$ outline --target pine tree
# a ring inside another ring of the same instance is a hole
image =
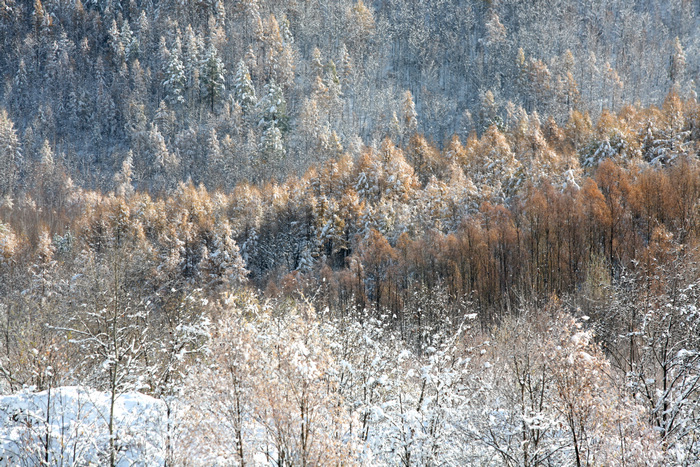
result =
[[[257,99],[255,91],[248,68],[242,58],[238,63],[234,81],[234,90],[236,99],[240,104],[244,114],[246,115],[250,115],[257,105]]]
[[[0,112],[0,203],[2,203],[1,198],[8,197],[12,195],[15,189],[20,161],[20,144],[13,123],[6,112],[3,108]]]
[[[160,129],[162,133],[166,135],[170,135],[172,131],[174,131],[176,126],[175,123],[175,114],[168,106],[165,101],[161,100],[159,105],[155,112],[153,120],[155,125]]]
[[[403,96],[403,117],[404,129],[406,133],[405,137],[409,137],[417,132],[418,122],[418,118],[413,97],[410,91],[406,90]]]
[[[206,143],[206,164],[208,168],[208,181],[207,186],[211,188],[213,187],[218,188],[223,187],[225,182],[225,176],[224,155],[220,145],[216,130],[212,128],[207,136]]]
[[[607,61],[604,66],[605,66],[606,80],[608,84],[611,95],[609,107],[613,110],[616,108],[616,103],[624,86],[624,84],[619,75],[616,69],[614,69]]]
[[[13,91],[12,102],[14,103],[14,107],[19,108],[23,108],[23,106],[29,104],[28,99],[30,87],[29,86],[29,79],[26,65],[24,59],[20,59],[17,71],[15,74],[13,81]]]
[[[264,162],[272,162],[279,161],[284,158],[286,151],[285,149],[281,131],[273,121],[267,126],[262,135],[260,149],[263,156]]]
[[[288,129],[288,118],[286,101],[282,89],[273,81],[266,86],[266,92],[264,97],[258,102],[258,109],[260,117],[259,125],[266,129],[273,125],[279,129],[282,133],[286,133]]]
[[[146,48],[150,42],[151,25],[145,10],[142,10],[136,22],[137,31],[136,38],[138,45],[144,47],[144,52],[146,52],[145,46]]]
[[[38,34],[50,26],[51,26],[52,18],[51,20],[51,15],[47,14],[42,4],[41,0],[34,0],[34,9],[32,14],[32,18],[34,23],[35,30]]]
[[[217,51],[214,46],[210,46],[206,58],[203,63],[200,76],[205,93],[205,97],[209,100],[211,107],[211,111],[214,112],[214,107],[215,101],[225,90],[225,75],[226,71],[223,63],[219,57]]]
[[[183,44],[182,60],[185,68],[186,86],[188,93],[193,93],[199,88],[200,82],[200,76],[202,61],[202,51],[203,47],[201,38],[195,34],[191,26],[189,24],[186,29]],[[192,101],[193,96],[190,96],[190,103]]]
[[[297,121],[296,129],[301,135],[303,143],[302,147],[305,153],[310,154],[312,158],[315,156],[312,151],[320,149],[319,141],[319,137],[322,131],[321,124],[321,119],[317,100],[314,98],[306,98],[303,103]]]
[[[323,77],[317,75],[312,86],[314,97],[319,107],[320,113],[324,115],[325,123],[330,126],[336,126],[339,122],[339,117],[342,117],[342,93],[340,81],[335,64],[331,59],[324,67]]]
[[[337,68],[333,60],[331,60],[324,66],[325,82],[331,94],[332,98],[336,98],[343,94],[342,93],[340,87],[340,80],[338,76]]]
[[[124,61],[125,57],[125,52],[122,40],[121,39],[121,34],[116,22],[114,19],[110,28],[108,31],[109,43],[111,47],[115,66],[116,64],[118,67],[120,63]]]
[[[133,60],[137,58],[139,53],[139,44],[138,39],[133,33],[127,20],[122,23],[122,27],[120,33],[120,38],[124,52],[125,59],[129,61]]]
[[[674,87],[678,87],[682,81],[686,66],[686,56],[680,41],[679,37],[676,37],[674,41],[672,53],[670,57],[669,70],[669,76],[671,83]]]
[[[212,247],[213,247],[209,260],[210,272],[216,280],[228,287],[236,286],[245,282],[248,272],[245,267],[245,263],[240,254],[239,248],[234,239],[231,227],[227,220],[223,220],[216,225],[214,231],[215,236]]]
[[[288,118],[286,110],[286,102],[281,88],[273,81],[266,86],[266,95],[258,102],[258,113],[260,117],[258,125],[262,130],[259,147],[261,159],[252,165],[258,165],[258,169],[262,169],[265,164],[281,161],[286,156],[286,151],[283,136],[287,131],[287,122]]]
[[[185,101],[185,97],[186,79],[184,65],[181,60],[177,48],[175,48],[171,53],[167,68],[165,71],[165,79],[162,83],[166,92],[166,98],[169,103],[173,105],[183,104]]]
[[[323,70],[323,66],[321,52],[318,47],[314,47],[312,54],[311,65],[313,72],[316,76],[322,76]]]
[[[116,186],[116,194],[121,197],[127,199],[131,197],[134,193],[134,189],[132,185],[133,173],[133,155],[130,150],[126,157],[122,163],[121,169],[114,177],[114,182]]]
[[[494,94],[490,89],[482,96],[480,113],[482,130],[486,130],[492,125],[499,123],[497,113],[497,107]]]
[[[171,185],[176,178],[176,171],[179,165],[179,161],[176,154],[171,153],[166,146],[165,141],[157,126],[151,125],[145,136],[144,159],[141,164],[141,168],[137,165],[137,172],[141,177],[148,178],[155,182],[155,188],[162,189]]]

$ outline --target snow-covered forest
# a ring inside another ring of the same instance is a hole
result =
[[[0,0],[0,465],[220,466],[433,465],[555,466],[566,465],[699,465],[700,455],[700,108],[695,89],[700,70],[700,5],[692,1],[342,0]]]

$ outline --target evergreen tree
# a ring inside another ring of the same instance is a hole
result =
[[[287,132],[288,126],[287,104],[282,89],[273,80],[265,87],[265,96],[258,102],[258,109],[260,117],[259,126],[263,127],[265,131],[272,126],[276,127],[283,133]]]
[[[120,38],[124,52],[125,59],[129,61],[133,60],[137,58],[139,53],[139,46],[138,37],[135,36],[132,31],[128,21],[124,20],[120,33]]]
[[[34,9],[32,15],[33,20],[35,29],[38,34],[51,26],[52,22],[51,15],[47,14],[42,4],[41,0],[34,0]]]
[[[3,108],[0,112],[0,198],[12,196],[15,189],[20,161],[20,144],[13,123],[6,112]],[[3,201],[0,199],[0,206]]]
[[[225,75],[226,71],[223,63],[219,57],[216,49],[213,45],[210,46],[202,66],[200,77],[204,91],[205,98],[209,100],[211,107],[211,111],[214,112],[215,100],[225,92]]]
[[[208,181],[207,186],[219,188],[224,186],[225,182],[225,174],[224,155],[220,145],[216,130],[212,128],[207,135],[206,143],[206,164],[208,168]]]
[[[271,122],[268,127],[264,131],[261,140],[260,150],[263,157],[263,162],[277,162],[284,158],[286,152],[282,136],[282,133],[275,123]]]
[[[166,98],[170,104],[175,105],[181,104],[185,102],[185,97],[186,79],[184,66],[181,60],[177,48],[171,52],[169,62],[165,71],[165,80],[162,82],[166,92]]]
[[[134,189],[132,185],[133,173],[133,155],[131,151],[129,151],[121,166],[121,170],[114,175],[114,182],[116,186],[116,194],[123,198],[130,198],[134,193]]]
[[[317,76],[322,76],[323,68],[322,58],[320,49],[315,46],[312,52],[311,66],[313,73]]]
[[[672,86],[678,87],[682,81],[686,66],[686,56],[678,36],[674,39],[673,50],[670,58],[669,69],[669,76]]]
[[[125,52],[123,43],[121,39],[121,34],[116,22],[116,20],[113,20],[110,28],[108,31],[108,40],[111,47],[114,63],[117,67],[125,58]]]
[[[415,108],[415,104],[411,92],[407,89],[404,94],[403,105],[403,113],[404,127],[408,137],[409,137],[417,132],[418,122],[418,116]]]
[[[185,36],[183,42],[183,51],[182,58],[185,69],[186,80],[187,80],[186,86],[187,90],[190,94],[190,100],[195,96],[191,95],[199,88],[200,82],[200,76],[202,61],[202,51],[203,47],[201,38],[197,35],[189,24],[185,32]]]
[[[482,96],[480,113],[482,130],[487,130],[491,125],[499,123],[497,112],[497,106],[493,92],[489,90]]]
[[[236,99],[240,104],[244,114],[249,115],[255,108],[257,104],[257,99],[255,91],[248,68],[245,63],[245,61],[241,59],[238,63],[234,81],[234,90]]]

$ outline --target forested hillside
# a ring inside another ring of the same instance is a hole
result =
[[[565,125],[572,110],[590,113],[595,119],[604,108],[619,111],[625,104],[660,105],[672,85],[683,96],[693,95],[698,71],[698,3],[678,0],[668,2],[576,0],[556,1],[370,1],[154,0],[23,1],[4,0],[0,6],[0,103],[14,127],[18,141],[0,156],[8,180],[3,182],[3,195],[28,184],[48,151],[77,185],[105,190],[113,189],[113,176],[130,156],[134,167],[134,184],[138,190],[171,190],[182,180],[230,189],[239,181],[283,178],[329,158],[337,151],[347,151],[357,158],[363,145],[379,145],[386,135],[404,145],[416,130],[441,148],[456,134],[464,141],[473,130],[480,134],[493,123],[512,128],[524,110]],[[3,118],[3,135],[12,132]]]
[[[700,108],[694,89],[699,70],[700,6],[688,1],[302,1],[0,1],[0,395],[0,465],[66,465],[74,463],[169,465],[694,465],[700,462]]]

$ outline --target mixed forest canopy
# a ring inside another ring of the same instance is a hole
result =
[[[700,461],[700,105],[695,94],[699,63],[700,6],[690,1],[294,1],[256,0],[224,1],[0,0],[0,394],[1,462],[50,465],[86,461],[118,466],[143,458],[153,465],[271,464],[276,466],[345,464],[388,465],[693,465]],[[147,429],[139,417],[130,424],[126,401],[155,413]],[[72,416],[73,432],[58,419]]]
[[[80,186],[110,191],[123,162],[131,157],[134,187],[147,191],[169,190],[185,179],[209,187],[230,189],[239,182],[286,178],[343,151],[358,157],[364,144],[378,146],[386,136],[403,145],[416,131],[442,149],[454,134],[465,140],[473,130],[480,134],[492,124],[511,129],[524,111],[565,125],[574,109],[596,119],[605,108],[617,113],[625,104],[660,105],[673,86],[682,97],[694,95],[698,70],[697,2],[677,0],[667,2],[578,0],[556,1],[320,1],[209,0],[205,1],[145,0],[28,1],[4,0],[0,5],[0,105],[7,112],[2,131],[16,134],[17,142],[1,160],[12,171],[2,190],[16,196],[17,184],[26,185],[48,146],[63,170]]]

